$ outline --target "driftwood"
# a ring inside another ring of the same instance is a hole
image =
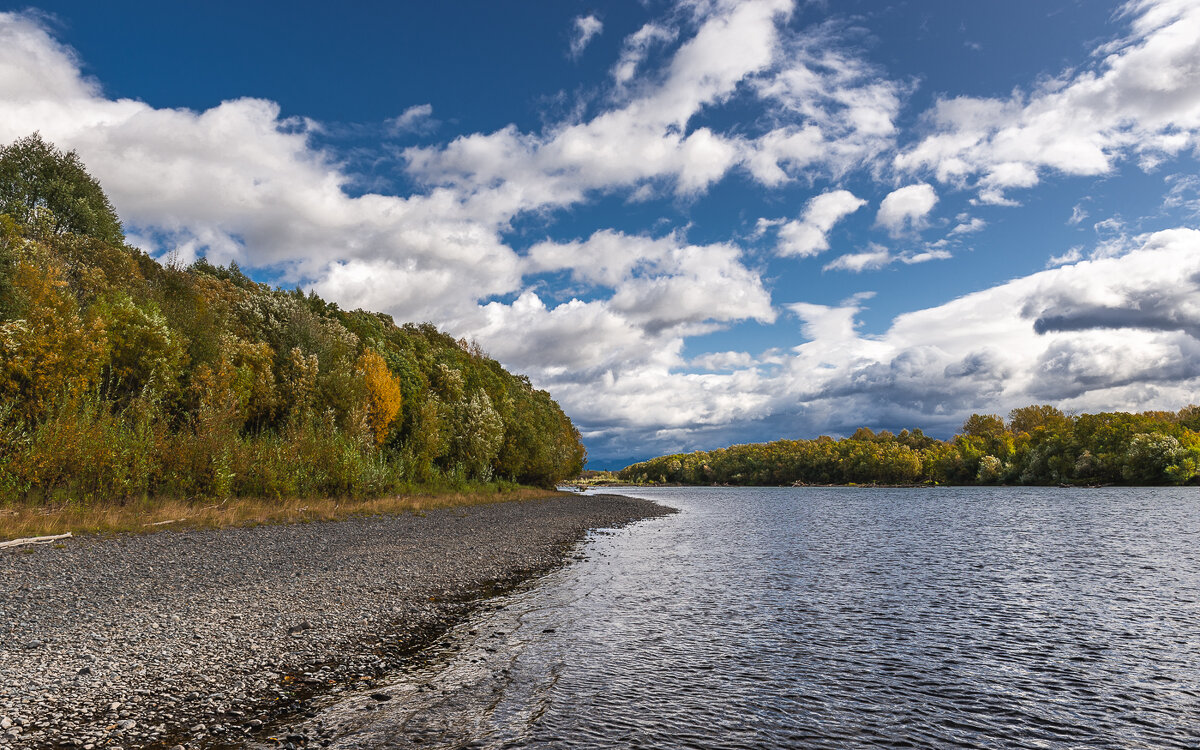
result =
[[[144,527],[152,527],[166,525],[180,522],[187,519],[172,519],[158,522],[150,523],[143,524]]]
[[[25,538],[21,538],[9,541],[0,542],[0,548],[5,548],[33,544],[44,544],[55,541],[72,537],[72,533],[69,532],[64,534],[59,535]]]

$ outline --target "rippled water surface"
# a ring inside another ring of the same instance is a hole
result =
[[[370,711],[366,695],[340,701],[323,714],[324,722],[342,727],[333,747],[551,747],[842,748],[846,747],[1129,748],[1200,748],[1200,493],[1193,489],[786,489],[666,488],[628,492],[679,508],[681,513],[592,537],[572,564],[488,606],[386,687],[393,699]]]

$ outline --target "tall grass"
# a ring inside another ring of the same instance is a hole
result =
[[[463,472],[435,473],[418,487],[409,480],[401,455],[378,448],[367,431],[340,429],[331,418],[310,414],[295,420],[283,430],[248,433],[220,415],[203,414],[190,423],[173,426],[155,404],[138,399],[118,410],[96,393],[64,400],[35,425],[26,424],[0,411],[0,507],[39,506],[91,508],[98,505],[138,508],[169,500],[196,504],[201,501],[252,498],[265,507],[321,498],[368,499],[423,491],[483,493],[514,488],[508,483],[469,483]]]
[[[531,500],[559,494],[552,491],[492,484],[453,490],[414,490],[407,493],[373,498],[233,498],[224,500],[151,498],[118,503],[12,504],[0,507],[0,540],[67,533],[84,534],[129,532],[140,533],[168,530],[339,520],[359,516],[412,512],[417,513],[440,508],[469,506],[497,502]]]

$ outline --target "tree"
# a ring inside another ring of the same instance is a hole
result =
[[[1003,434],[1005,430],[1003,421],[999,416],[991,415],[972,414],[964,423],[962,427],[962,433],[974,437],[994,438]]]
[[[1050,405],[1033,405],[1014,409],[1009,413],[1009,429],[1013,434],[1031,433],[1037,428],[1042,427],[1054,431],[1059,430],[1069,423],[1068,417],[1060,410]]]
[[[75,151],[64,152],[44,140],[36,132],[0,149],[0,214],[7,214],[20,223],[31,225],[48,211],[50,230],[57,234],[69,232],[93,237],[112,244],[122,244],[124,240],[121,224],[111,204],[98,183],[86,170]]]
[[[402,401],[402,394],[399,382],[391,373],[384,359],[376,351],[368,350],[358,358],[357,367],[363,376],[366,388],[368,403],[368,422],[376,447],[382,446],[386,440],[391,426],[401,409]]]
[[[1137,484],[1161,484],[1170,479],[1175,479],[1168,472],[1169,468],[1176,466],[1188,458],[1187,452],[1176,438],[1169,435],[1157,434],[1137,434],[1131,440],[1125,458],[1125,465],[1122,472],[1125,480]]]

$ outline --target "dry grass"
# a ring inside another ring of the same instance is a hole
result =
[[[360,500],[356,499],[276,500],[237,498],[224,501],[152,500],[122,504],[67,505],[54,507],[17,505],[0,508],[0,541],[24,537],[56,535],[70,532],[77,535],[128,532],[139,533],[186,528],[211,528],[338,520],[356,516],[418,512],[439,508],[458,507],[516,500],[529,500],[562,494],[555,491],[525,488],[506,490],[451,491],[425,493]]]

